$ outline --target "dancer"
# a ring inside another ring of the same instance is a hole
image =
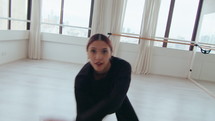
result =
[[[77,112],[76,121],[101,121],[106,116],[110,114],[115,113],[118,121],[139,121],[137,116],[127,96],[127,91],[128,91],[131,79],[131,68],[130,64],[126,61],[120,58],[112,56],[113,48],[110,39],[106,36],[102,34],[95,34],[90,38],[86,47],[89,62],[85,64],[77,75],[75,79],[75,95],[77,106]]]

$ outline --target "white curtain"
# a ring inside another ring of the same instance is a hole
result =
[[[97,33],[101,33],[106,35],[109,33],[119,33],[121,32],[124,15],[124,9],[126,5],[126,1],[128,0],[95,0],[94,9],[93,22],[92,26],[91,35]],[[113,55],[117,56],[117,53],[119,46],[120,37],[116,36],[110,36],[111,41],[112,39],[113,49]]]
[[[31,59],[40,59],[41,57],[41,41],[40,34],[41,34],[40,30],[41,14],[41,0],[32,0],[32,4],[31,19],[30,29],[29,40],[28,57]]]
[[[146,0],[145,3],[144,7],[143,16],[140,35],[142,35],[139,37],[145,37],[150,38],[155,36],[156,29],[158,16],[159,13],[160,3],[162,1],[158,0]],[[138,74],[146,74],[150,73],[151,58],[153,43],[153,41],[147,40],[140,40],[139,52],[137,58],[135,66],[133,71]]]
[[[128,0],[113,0],[112,5],[111,18],[112,16],[111,20],[110,29],[110,33],[121,33],[122,30],[124,17],[125,9],[127,1]],[[113,48],[114,52],[113,50],[113,55],[116,56],[117,56],[118,48],[119,50],[120,41],[120,37],[118,36],[110,36],[111,41],[112,39]]]
[[[94,2],[94,6],[93,17],[91,31],[91,35],[98,33],[107,34],[107,30],[105,30],[106,26],[105,28],[106,23],[105,25],[106,15],[106,9],[107,3],[106,5],[107,0],[95,0]]]

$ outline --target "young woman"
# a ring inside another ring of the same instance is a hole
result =
[[[129,88],[131,77],[131,67],[129,63],[122,59],[112,56],[112,47],[111,42],[108,37],[102,34],[95,34],[90,38],[86,48],[89,62],[85,64],[78,74],[75,79],[75,94],[77,106],[77,114],[76,121],[102,121],[103,118],[109,114],[115,113],[118,121],[139,121],[136,114],[126,94]]]

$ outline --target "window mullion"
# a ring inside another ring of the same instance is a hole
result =
[[[91,0],[91,6],[90,13],[89,24],[89,28],[93,27],[92,26],[92,22],[93,14],[94,4],[94,0]],[[88,32],[88,37],[90,37],[91,33],[91,29],[89,29]]]
[[[199,5],[198,6],[197,13],[195,21],[195,23],[192,36],[191,41],[195,42],[196,38],[196,36],[198,28],[200,17],[203,4],[203,0],[199,0]],[[191,52],[193,50],[193,46],[191,45],[189,49]]]
[[[171,25],[173,12],[174,10],[175,0],[171,0],[169,12],[168,18],[167,22],[166,29],[164,37],[167,38],[169,37],[169,34]],[[167,42],[164,42],[163,45],[163,47],[167,47]],[[168,41],[168,39],[165,39],[163,40]]]
[[[29,20],[31,20],[31,12],[32,4],[32,0],[28,0],[27,13],[27,20],[31,21]],[[27,22],[27,28],[25,29],[30,30],[30,23],[31,22]]]
[[[61,1],[61,6],[60,19],[60,24],[63,24],[63,16],[64,4],[64,0]],[[63,30],[62,31],[63,27],[61,26],[59,26],[59,34],[62,34]]]
[[[11,10],[12,12],[11,7],[11,2],[13,1],[9,0],[8,13],[8,17],[11,18]],[[8,20],[8,30],[11,30],[11,20]]]

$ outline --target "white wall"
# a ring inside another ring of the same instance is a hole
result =
[[[215,54],[208,54],[196,53],[195,58],[193,65],[192,73],[191,77],[196,80],[208,81],[212,81],[215,82]]]
[[[180,50],[165,48],[157,48],[155,47],[154,49],[152,61],[152,66],[151,70],[153,74],[165,75],[179,77],[188,77],[188,72],[189,74],[191,60],[192,56],[192,52],[188,51]]]
[[[119,50],[119,52],[117,54],[118,56],[126,60],[130,63],[133,68],[134,66],[136,61],[135,57],[136,59],[138,51],[139,46],[135,44],[124,43],[120,43]]]
[[[28,35],[29,31],[7,31],[1,30],[0,33],[0,64],[4,64],[7,63],[21,59],[25,58],[27,57],[27,53]]]
[[[87,62],[86,48],[85,47],[88,39],[86,38],[73,37],[69,36],[43,33],[42,36],[43,44],[42,48],[43,48],[42,58],[45,59],[61,61],[68,62],[83,64]],[[187,78],[190,68],[190,63],[192,52],[188,51],[177,50],[164,48],[155,47],[154,49],[152,63],[151,68],[152,66],[151,73],[154,74],[164,75]],[[121,43],[118,54],[118,56],[126,60],[131,63],[133,67],[135,63],[139,45],[133,44]]]
[[[61,61],[74,63],[83,64],[87,62],[86,50],[86,46],[85,48],[88,39],[87,38],[75,37],[63,35],[53,34],[43,33],[42,36],[42,58],[44,59]]]
[[[191,77],[196,80],[209,81],[211,81],[215,82],[215,55],[213,50],[213,54],[208,54],[196,53],[194,62],[192,72]],[[204,15],[210,14],[215,12],[215,6],[214,8],[215,3],[215,0],[204,0],[203,4],[203,8],[202,9],[201,14],[198,31],[197,34],[197,42],[201,40],[198,39],[202,39],[199,36],[201,31],[203,19],[204,19]]]
[[[42,59],[44,59],[74,63],[83,64],[87,62],[86,48],[85,48],[88,38],[75,37],[63,35],[54,34],[42,33]],[[173,49],[154,47],[153,52],[151,70],[151,74],[165,75],[177,77],[187,78],[190,68],[190,64],[192,56],[192,52],[190,51],[177,50]],[[28,35],[28,31],[0,31],[0,64],[8,63],[14,61],[27,57]],[[215,54],[204,55],[198,52],[199,55],[195,58],[193,70],[192,77],[197,79],[204,80],[214,81],[215,75],[213,71],[215,67]],[[134,66],[139,46],[135,44],[121,43],[119,49],[118,56],[130,62],[132,66]]]
[[[190,69],[190,65],[191,61],[190,61],[192,56],[192,52],[188,51],[178,50],[165,48],[155,47],[154,46],[153,50],[151,66],[151,74],[164,75],[176,77],[188,78],[188,73]],[[139,46],[137,45],[131,44],[127,44],[123,43],[120,45],[120,49],[119,56],[125,59],[130,62],[133,67],[134,67],[134,63],[135,64]]]

